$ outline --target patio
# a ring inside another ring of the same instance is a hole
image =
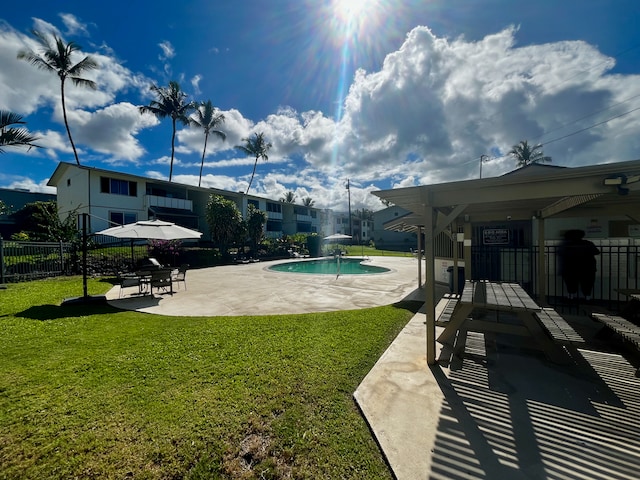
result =
[[[267,270],[269,266],[284,261],[262,262],[188,270],[186,274],[186,291],[182,282],[174,287],[174,294],[137,295],[137,287],[125,288],[120,298],[120,287],[116,286],[107,293],[107,299],[114,307],[142,312],[178,316],[225,316],[309,313],[366,308],[390,304],[422,294],[417,289],[416,259],[411,257],[387,257],[370,257],[369,263],[390,268],[391,272],[372,275],[322,275],[284,273]]]

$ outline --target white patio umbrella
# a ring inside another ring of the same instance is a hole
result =
[[[351,239],[352,237],[353,236],[342,234],[333,234],[323,238],[325,240],[340,240]]]
[[[180,226],[174,223],[157,220],[149,220],[147,221],[140,221],[130,224],[122,225],[109,228],[95,233],[116,237],[116,238],[173,240],[182,239],[196,239],[201,237],[203,233]]]

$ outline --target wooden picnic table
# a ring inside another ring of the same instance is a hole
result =
[[[640,301],[640,289],[620,288],[615,290],[617,291],[617,292],[628,297],[632,300],[635,300]]]
[[[511,283],[499,283],[487,281],[466,281],[463,291],[451,317],[444,330],[438,338],[440,343],[449,343],[455,338],[458,331],[493,332],[534,338],[536,344],[550,360],[559,363],[566,363],[566,354],[544,331],[539,319],[536,314],[543,310],[526,292],[519,284]],[[472,318],[473,310],[483,310],[494,315],[487,315],[483,318]],[[501,312],[510,312],[509,321],[500,321]]]

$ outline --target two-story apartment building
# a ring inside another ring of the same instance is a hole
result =
[[[206,221],[206,207],[210,194],[220,195],[236,203],[241,213],[245,216],[249,203],[267,214],[268,219],[265,228],[266,236],[274,238],[297,233],[320,233],[320,210],[312,207],[305,207],[241,193],[210,188],[206,188],[138,176],[124,173],[61,162],[49,180],[48,185],[56,187],[59,212],[62,218],[75,210],[78,214],[89,213],[89,228],[92,233],[116,225],[154,218],[168,221],[203,232],[203,240],[210,237],[209,227]]]

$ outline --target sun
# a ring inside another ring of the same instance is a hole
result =
[[[365,12],[367,6],[371,6],[375,2],[370,0],[333,0],[333,5],[334,15],[345,22],[351,22]]]
[[[339,37],[346,38],[360,37],[369,33],[379,26],[383,20],[384,16],[384,4],[389,0],[332,0],[328,3],[329,17],[334,31]]]

